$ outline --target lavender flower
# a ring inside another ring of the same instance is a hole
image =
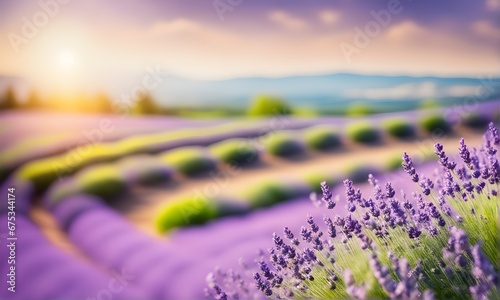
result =
[[[402,164],[403,170],[409,174],[414,182],[418,182],[419,181],[419,177],[414,167],[413,163],[411,159],[405,151],[403,155],[403,160]]]
[[[456,165],[444,151],[444,147],[438,142],[435,146],[441,167],[428,176],[417,174],[410,157],[404,152],[403,159],[403,168],[419,186],[409,199],[404,192],[398,198],[392,184],[379,185],[378,181],[370,174],[368,181],[373,187],[373,196],[365,198],[349,179],[344,181],[348,215],[332,217],[328,209],[323,218],[325,229],[320,228],[311,215],[306,218],[307,225],[301,227],[300,237],[306,242],[299,247],[300,242],[288,227],[284,228],[284,239],[273,233],[274,248],[270,248],[269,265],[261,258],[253,269],[249,267],[252,285],[229,271],[220,278],[210,278],[206,294],[216,299],[247,299],[256,297],[254,293],[278,299],[294,297],[303,298],[329,298],[348,297],[358,299],[388,297],[394,299],[474,298],[486,299],[500,296],[498,255],[495,233],[490,232],[498,220],[498,178],[500,171],[497,152],[493,145],[497,145],[498,131],[491,125],[481,148],[468,148],[464,140],[460,141],[459,155],[462,160]],[[378,289],[372,289],[372,285],[356,285],[351,270],[360,270],[368,256],[370,271],[366,274],[356,274],[356,278],[375,277]],[[323,200],[332,210],[336,202],[326,183],[322,183]],[[468,241],[468,234],[474,239],[483,238],[484,247],[477,245],[471,247]],[[389,262],[379,260],[379,254],[389,252]],[[338,282],[337,272],[343,272],[343,282]],[[421,287],[435,288],[428,291]]]

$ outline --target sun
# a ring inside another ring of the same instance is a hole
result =
[[[61,69],[65,70],[69,70],[74,68],[75,64],[75,56],[73,52],[69,50],[63,50],[65,51],[61,51],[58,57],[58,64]]]

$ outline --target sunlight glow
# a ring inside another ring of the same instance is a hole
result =
[[[58,63],[61,68],[66,70],[71,69],[74,67],[75,63],[75,58],[74,53],[68,50],[65,50],[59,54],[58,61]]]

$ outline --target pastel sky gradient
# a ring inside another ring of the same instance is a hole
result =
[[[362,29],[375,18],[369,12],[386,9],[390,0],[319,0],[315,1],[297,0],[217,0],[228,5],[235,4],[220,17],[211,0],[71,0],[66,4],[60,4],[58,10],[38,32],[24,44],[20,44],[16,54],[9,37],[10,32],[21,35],[25,16],[29,20],[42,9],[38,1],[0,0],[0,74],[21,76],[41,80],[58,76],[97,81],[129,72],[142,71],[146,66],[159,65],[166,72],[189,78],[213,79],[246,76],[278,76],[340,72],[458,76],[483,76],[500,74],[500,0],[404,0],[400,1],[401,13],[392,14],[388,26],[382,28],[360,52],[352,55],[349,63],[339,46],[343,43],[354,45],[355,27]]]

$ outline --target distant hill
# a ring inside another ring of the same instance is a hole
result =
[[[495,78],[491,81],[474,78],[456,78],[432,77],[362,75],[342,73],[335,74],[310,76],[297,76],[277,78],[241,78],[226,80],[206,81],[185,79],[171,76],[165,77],[163,82],[153,93],[160,103],[171,105],[204,106],[226,106],[237,107],[246,106],[253,96],[261,94],[270,94],[282,96],[293,105],[319,108],[323,107],[328,108],[342,107],[350,103],[369,103],[379,106],[395,107],[402,106],[414,106],[423,99],[434,99],[444,104],[448,104],[462,100],[468,97],[475,97],[476,90],[482,85],[487,85],[487,89],[480,88],[484,96],[477,100],[500,99],[500,78]]]

